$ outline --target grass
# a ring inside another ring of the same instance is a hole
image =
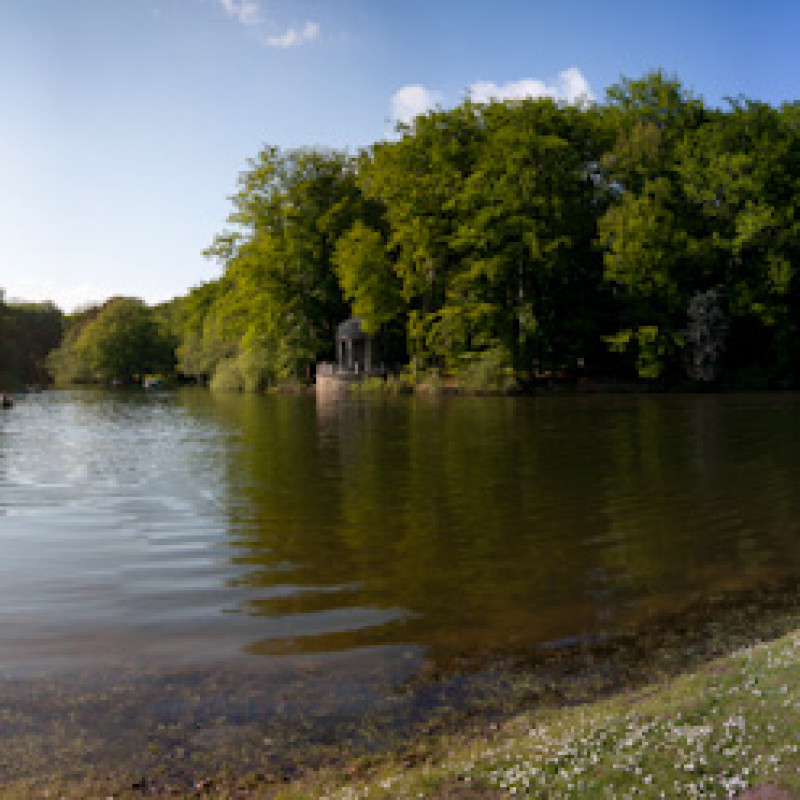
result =
[[[800,791],[800,629],[773,642],[757,644],[711,662],[695,672],[608,699],[564,709],[524,713],[484,735],[439,742],[439,754],[426,757],[419,766],[390,760],[374,768],[365,778],[346,780],[341,771],[323,774],[273,793],[280,800],[388,798],[532,797],[537,798],[733,798],[752,786],[769,783]]]

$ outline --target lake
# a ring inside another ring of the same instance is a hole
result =
[[[147,709],[143,727],[177,717],[193,724],[226,712],[241,725],[310,708],[340,721],[379,706],[388,714],[408,714],[389,689],[429,668],[441,669],[508,653],[603,637],[725,589],[757,585],[800,572],[800,398],[797,394],[466,397],[355,396],[337,400],[304,395],[223,395],[188,389],[174,392],[49,392],[22,398],[12,410],[0,413],[0,671],[7,693],[24,681],[46,695],[56,684],[128,693]],[[203,687],[204,704],[161,702],[181,686]],[[117,716],[80,721],[81,730],[113,730]],[[62,700],[41,694],[39,706],[60,714]]]

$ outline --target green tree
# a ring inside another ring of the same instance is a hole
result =
[[[266,146],[239,177],[239,190],[232,199],[235,208],[228,221],[236,228],[219,235],[207,253],[221,260],[225,269],[214,304],[214,312],[221,321],[222,339],[235,347],[228,360],[244,355],[251,371],[256,363],[264,373],[256,383],[302,378],[316,360],[332,356],[336,325],[350,314],[333,261],[338,241],[360,219],[374,221],[380,214],[379,206],[365,198],[357,186],[354,165],[344,154],[333,151],[286,150]],[[232,362],[228,361],[225,368],[230,376]]]
[[[626,82],[610,92],[620,128],[616,144],[603,162],[609,184],[618,196],[599,223],[599,235],[605,250],[606,278],[616,289],[620,313],[619,331],[607,338],[613,348],[633,356],[640,377],[674,380],[684,374],[709,377],[756,369],[756,383],[792,379],[797,359],[793,342],[796,288],[798,145],[797,126],[790,123],[791,113],[741,99],[731,101],[728,110],[707,110],[677,83],[657,73],[639,82]],[[698,372],[696,367],[704,347],[707,355],[712,327],[719,342],[711,349],[719,363]]]
[[[51,303],[5,303],[0,290],[0,387],[7,388],[22,384],[44,384],[50,379],[45,366],[45,360],[49,352],[59,345],[62,336],[63,314]]]
[[[457,199],[460,223],[454,240],[461,266],[452,280],[440,319],[442,325],[459,328],[466,353],[485,347],[502,347],[517,372],[574,365],[577,359],[590,355],[599,336],[599,318],[605,307],[602,262],[593,245],[597,217],[605,202],[596,181],[596,166],[604,145],[604,130],[595,112],[560,106],[549,98],[512,103],[493,103],[480,111],[486,135],[470,175],[466,178]]]
[[[9,309],[5,302],[4,293],[0,289],[0,387],[5,388],[10,386],[16,374],[17,368],[16,354],[12,348],[11,343],[11,317]]]
[[[674,79],[657,70],[638,80],[625,79],[608,89],[606,117],[617,133],[615,142],[600,162],[602,181],[615,198],[598,223],[599,242],[604,250],[606,280],[615,292],[619,314],[616,332],[610,332],[606,339],[613,350],[629,354],[640,378],[675,377],[679,372],[688,308],[695,289],[696,262],[691,235],[691,212],[683,196],[679,168],[682,141],[709,118],[703,102]]]
[[[692,249],[700,291],[714,285],[724,297],[731,338],[727,364],[731,372],[756,369],[760,373],[759,382],[790,379],[792,373],[794,318],[792,293],[797,284],[798,208],[797,192],[800,187],[800,140],[797,132],[780,111],[760,103],[734,99],[728,112],[719,115],[683,141],[678,168],[685,200],[690,210]]]
[[[446,301],[453,275],[460,267],[460,257],[454,246],[459,217],[456,199],[471,171],[484,134],[479,112],[476,106],[468,102],[450,111],[436,111],[417,118],[411,127],[401,128],[401,139],[375,145],[360,166],[358,178],[364,193],[384,206],[389,229],[387,251],[393,263],[393,271],[399,280],[407,317],[409,352],[420,362],[443,367],[457,348],[461,333],[441,319],[440,312]]]
[[[431,111],[353,159],[334,151],[263,149],[240,176],[228,230],[217,236],[208,252],[223,264],[222,277],[157,311],[179,341],[179,370],[216,386],[259,389],[274,382],[304,378],[315,360],[332,358],[336,324],[355,313],[370,334],[403,339],[415,365],[451,372],[470,385],[509,385],[504,378],[572,367],[583,360],[593,372],[669,382],[691,378],[788,384],[800,378],[800,104],[773,107],[740,99],[713,110],[674,77],[658,71],[611,86],[604,103],[579,109],[544,98],[478,105],[468,100],[453,109]],[[82,335],[73,325],[66,340],[76,348]],[[91,359],[71,359],[84,370]]]
[[[107,301],[92,318],[74,331],[51,357],[50,366],[57,380],[61,382],[88,380],[102,382],[116,380],[128,383],[139,380],[148,373],[164,373],[172,370],[174,363],[174,341],[161,327],[153,310],[136,298],[116,297]]]
[[[386,247],[384,236],[378,231],[358,220],[337,242],[333,260],[345,298],[350,302],[353,313],[361,319],[363,330],[370,335],[375,334],[403,313],[404,307],[400,282]]]

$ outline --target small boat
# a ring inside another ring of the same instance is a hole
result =
[[[1,398],[0,403],[3,409],[9,409],[13,407],[13,400],[11,396],[5,393],[1,393],[0,398]]]

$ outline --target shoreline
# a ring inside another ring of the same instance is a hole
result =
[[[720,619],[707,619],[707,634],[716,630],[717,637],[664,645],[642,671],[613,687],[589,683],[589,690],[581,696],[582,679],[572,685],[580,690],[571,695],[556,684],[549,702],[521,701],[516,712],[500,723],[484,720],[473,731],[444,733],[407,754],[394,754],[362,769],[361,774],[331,770],[269,796],[282,800],[318,797],[333,800],[425,797],[434,800],[472,800],[513,796],[551,798],[617,797],[767,797],[784,800],[800,797],[800,749],[795,735],[800,717],[800,604],[797,580],[791,580],[777,593],[765,588],[743,593],[744,608],[729,607]],[[643,651],[646,646],[632,633],[628,644]]]
[[[509,796],[479,770],[470,782],[469,793],[478,785],[482,794],[463,794],[467,787],[452,765],[467,751],[493,749],[500,740],[517,741],[522,718],[528,727],[544,724],[559,726],[582,715],[605,714],[618,703],[626,711],[631,702],[651,703],[683,681],[710,681],[742,649],[763,641],[777,641],[800,628],[800,600],[796,576],[773,586],[724,593],[671,616],[661,617],[639,628],[609,639],[504,656],[491,663],[464,665],[462,675],[475,675],[479,666],[495,688],[462,707],[445,705],[393,737],[368,715],[343,731],[339,741],[318,731],[305,739],[289,719],[282,732],[284,756],[276,758],[272,742],[240,761],[249,768],[238,767],[230,755],[251,746],[242,739],[236,725],[220,728],[204,754],[181,754],[162,745],[170,731],[154,735],[138,769],[123,762],[81,768],[68,754],[35,752],[35,737],[30,739],[29,767],[40,775],[6,782],[0,796],[12,800],[39,797],[89,798],[194,797],[245,798],[319,798],[339,787],[330,797],[402,797],[401,788],[407,784],[410,797],[457,798]],[[432,673],[398,686],[397,691],[432,695],[460,675]],[[121,702],[119,725],[124,727],[126,703]],[[15,710],[4,702],[7,725]],[[88,699],[76,697],[73,713]],[[113,685],[105,701],[114,702]]]

